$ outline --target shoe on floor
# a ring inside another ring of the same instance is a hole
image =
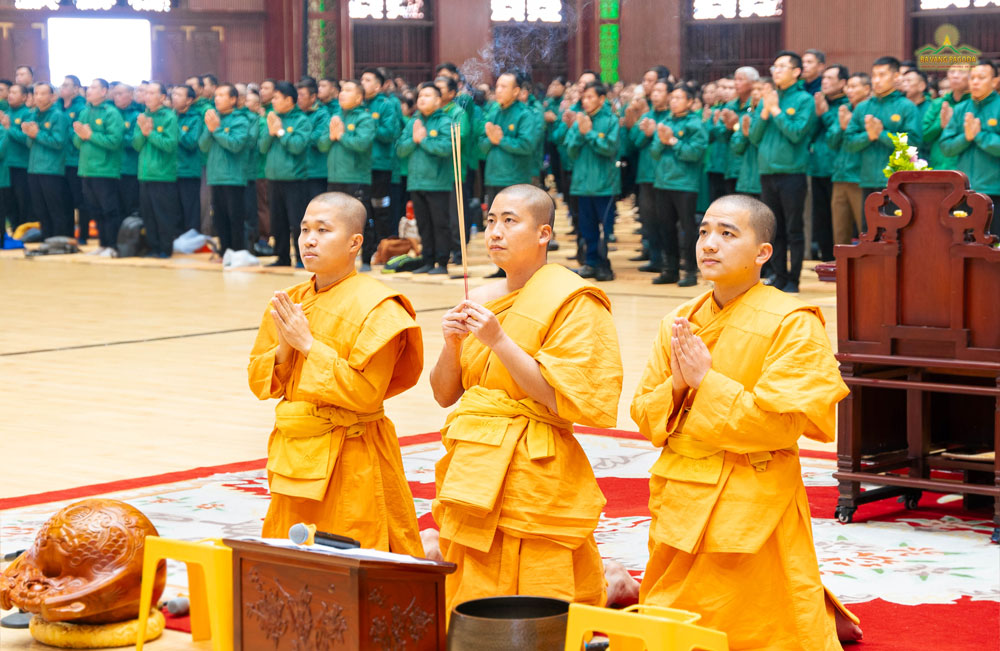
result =
[[[698,285],[697,275],[694,273],[686,273],[683,278],[679,279],[678,286],[681,287],[692,287]]]
[[[596,270],[592,267],[588,265],[584,265],[574,271],[582,278],[596,278]]]
[[[448,275],[447,267],[442,266],[438,266],[428,271],[428,275]]]
[[[487,275],[486,278],[504,278],[507,276],[506,272],[502,269],[498,269],[494,273]]]
[[[653,264],[645,264],[647,265],[642,265],[638,267],[638,271],[642,272],[655,273],[661,273],[662,269],[658,266]]]
[[[631,257],[627,260],[634,262],[640,262],[649,261],[650,257],[648,253],[643,253],[639,255]]]
[[[671,284],[677,283],[679,279],[679,275],[676,271],[672,272],[664,271],[657,277],[652,280],[652,284],[658,285]]]
[[[412,271],[413,274],[423,274],[431,272],[434,268],[434,264],[425,264],[417,268]]]
[[[784,284],[780,289],[786,293],[799,293],[799,284],[791,281]]]
[[[560,246],[558,242],[554,240],[550,240],[547,245],[547,250],[550,251],[554,251],[558,250]]]
[[[615,279],[615,275],[611,269],[600,268],[595,271],[594,279],[600,282],[604,282],[611,281]]]

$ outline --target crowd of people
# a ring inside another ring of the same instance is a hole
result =
[[[358,80],[304,77],[296,83],[269,78],[258,85],[222,83],[212,74],[194,76],[175,86],[148,80],[136,86],[96,78],[84,89],[76,76],[67,76],[58,88],[34,80],[30,67],[18,67],[14,81],[0,79],[1,205],[12,230],[26,222],[39,222],[43,236],[74,236],[86,244],[91,221],[96,222],[100,253],[113,256],[123,217],[139,215],[151,257],[170,257],[175,237],[190,229],[217,235],[220,248],[278,256],[275,265],[301,264],[295,242],[308,200],[329,189],[361,199],[368,213],[361,264],[366,271],[380,242],[397,234],[399,221],[410,202],[420,235],[422,264],[414,273],[445,274],[461,257],[451,125],[458,125],[468,230],[482,220],[480,208],[505,187],[525,183],[551,187],[565,200],[577,239],[578,274],[601,281],[615,278],[606,252],[615,239],[616,199],[634,195],[643,238],[640,269],[656,273],[653,284],[697,284],[694,250],[698,218],[710,201],[733,192],[759,197],[777,215],[778,229],[767,281],[795,293],[805,257],[831,261],[834,244],[847,243],[864,228],[863,198],[887,185],[883,171],[893,146],[887,134],[903,132],[932,169],[959,169],[969,176],[972,189],[1000,199],[1000,108],[997,65],[989,60],[953,67],[936,80],[910,63],[882,56],[865,72],[827,63],[822,51],[778,52],[766,77],[749,65],[708,84],[676,79],[665,66],[651,66],[639,83],[604,85],[597,71],[585,70],[574,84],[558,76],[545,89],[522,70],[500,72],[493,86],[469,83],[453,63],[440,63],[432,79],[413,87],[384,68],[366,68]]]

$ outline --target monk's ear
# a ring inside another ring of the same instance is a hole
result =
[[[773,252],[773,248],[772,244],[768,242],[759,244],[757,256],[755,258],[755,262],[758,267],[762,267],[772,256]]]
[[[352,235],[349,241],[349,250],[351,253],[356,255],[361,248],[363,243],[363,235],[357,233]]]
[[[548,242],[552,239],[553,232],[551,224],[545,223],[538,227],[539,245],[543,244],[547,247]]]

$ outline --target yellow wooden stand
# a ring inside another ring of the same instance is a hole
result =
[[[609,637],[609,651],[729,651],[728,641],[725,633],[699,626],[694,624],[701,616],[691,612],[648,605],[634,605],[622,610],[603,608],[574,603],[570,605],[568,618],[565,651],[580,651],[582,644],[590,639],[596,630]]]
[[[193,641],[212,639],[212,651],[230,651],[233,646],[233,605],[232,550],[218,539],[210,539],[194,542],[166,539],[148,535],[145,540],[139,622],[138,631],[144,631],[151,604],[156,568],[160,560],[167,559],[185,562],[187,566],[192,636]],[[142,651],[144,641],[141,635],[136,639],[136,651]]]

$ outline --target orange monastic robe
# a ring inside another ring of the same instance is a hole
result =
[[[313,279],[286,290],[293,302],[301,303],[315,341],[307,357],[295,350],[287,363],[276,365],[277,333],[268,305],[252,351],[248,371],[250,387],[259,399],[279,398],[275,425],[268,442],[268,474],[272,499],[263,526],[263,537],[286,537],[290,526],[298,522],[314,523],[320,530],[353,537],[365,547],[423,557],[413,499],[407,483],[393,423],[382,413],[383,400],[412,387],[418,380],[424,362],[421,336],[410,301],[376,280],[354,273],[335,284],[315,292]]]
[[[544,378],[555,389],[558,415],[526,396],[491,350],[470,335],[464,342],[461,355],[463,398],[442,429],[446,454],[436,465],[436,496],[432,511],[440,529],[441,550],[445,560],[458,564],[458,570],[446,579],[447,611],[466,600],[499,595],[532,594],[603,606],[605,591],[603,567],[593,535],[605,502],[586,455],[572,433],[573,423],[605,428],[615,424],[622,381],[620,353],[607,295],[562,266],[551,264],[540,268],[522,289],[487,303],[507,334],[539,363]]]
[[[632,416],[645,436],[664,450],[650,472],[650,557],[640,591],[640,602],[701,613],[701,624],[727,632],[731,649],[832,651],[841,649],[836,633],[833,608],[844,609],[831,595],[825,600],[813,541],[807,497],[801,476],[797,444],[800,435],[828,443],[835,437],[835,406],[848,392],[838,371],[820,310],[761,283],[720,310],[709,292],[685,304],[662,321],[655,346],[632,404]],[[671,325],[675,316],[686,316],[712,353],[712,366],[697,391],[688,391],[676,414],[672,396],[670,360]]]

